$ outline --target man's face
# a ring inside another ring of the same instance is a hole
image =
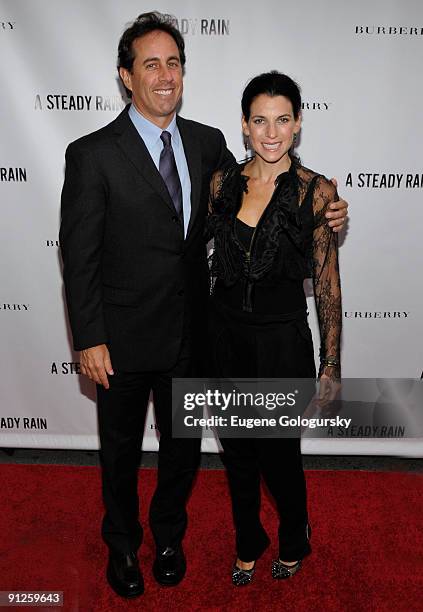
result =
[[[135,57],[131,72],[124,68],[120,68],[120,75],[125,85],[132,93],[132,101],[136,108],[149,120],[163,129],[168,126],[173,117],[182,94],[183,88],[182,68],[178,48],[172,36],[165,32],[156,30],[136,39],[133,43],[133,49]]]

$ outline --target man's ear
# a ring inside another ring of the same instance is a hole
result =
[[[131,74],[126,68],[120,67],[119,70],[119,74],[122,81],[125,86],[128,90],[132,91],[132,79]]]

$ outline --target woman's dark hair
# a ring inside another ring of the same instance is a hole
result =
[[[301,93],[298,84],[292,79],[286,75],[274,70],[274,71],[263,73],[255,77],[249,82],[244,90],[241,103],[243,115],[246,121],[250,119],[251,106],[254,99],[261,94],[265,94],[271,96],[283,96],[289,99],[292,105],[294,117],[297,120],[301,109]]]
[[[151,32],[159,30],[168,33],[174,40],[178,48],[181,65],[184,66],[186,61],[185,50],[185,43],[182,35],[176,26],[176,20],[173,16],[155,11],[139,15],[135,21],[124,31],[119,42],[117,68],[124,68],[131,72],[135,56],[133,49],[133,42],[137,39]],[[131,92],[125,87],[127,95],[131,98]]]

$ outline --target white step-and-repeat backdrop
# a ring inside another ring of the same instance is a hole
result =
[[[220,127],[236,157],[244,156],[240,125],[240,95],[250,76],[274,68],[293,76],[302,87],[304,104],[300,154],[304,164],[338,180],[340,194],[350,202],[350,220],[340,242],[344,321],[343,344],[343,374],[347,377],[420,378],[423,366],[422,333],[423,294],[421,281],[423,226],[423,169],[420,147],[423,140],[421,63],[423,43],[423,4],[418,0],[376,0],[368,1],[304,0],[300,3],[285,3],[275,0],[232,2],[199,0],[158,2],[153,7],[133,0],[0,0],[1,139],[0,143],[1,247],[0,284],[1,372],[0,447],[98,448],[94,386],[79,374],[78,356],[72,350],[64,302],[58,239],[60,193],[64,174],[64,151],[69,142],[113,120],[124,106],[115,68],[117,43],[125,25],[143,11],[155,9],[175,15],[186,40],[187,60],[182,115]],[[422,440],[317,440],[304,442],[305,453],[384,454],[423,456]],[[151,410],[144,439],[144,449],[158,448]],[[319,339],[311,296],[312,326],[317,348]],[[203,448],[216,451],[217,445],[209,439]]]

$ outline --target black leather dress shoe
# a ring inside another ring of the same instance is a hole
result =
[[[110,553],[109,557],[109,561],[107,569],[107,579],[109,584],[116,593],[122,597],[131,598],[141,595],[144,591],[144,583],[142,574],[139,567],[137,556],[135,553],[123,554]]]
[[[183,578],[186,571],[186,560],[182,548],[174,549],[168,546],[166,549],[157,551],[156,558],[153,565],[153,574],[157,582],[163,586],[176,586]]]

